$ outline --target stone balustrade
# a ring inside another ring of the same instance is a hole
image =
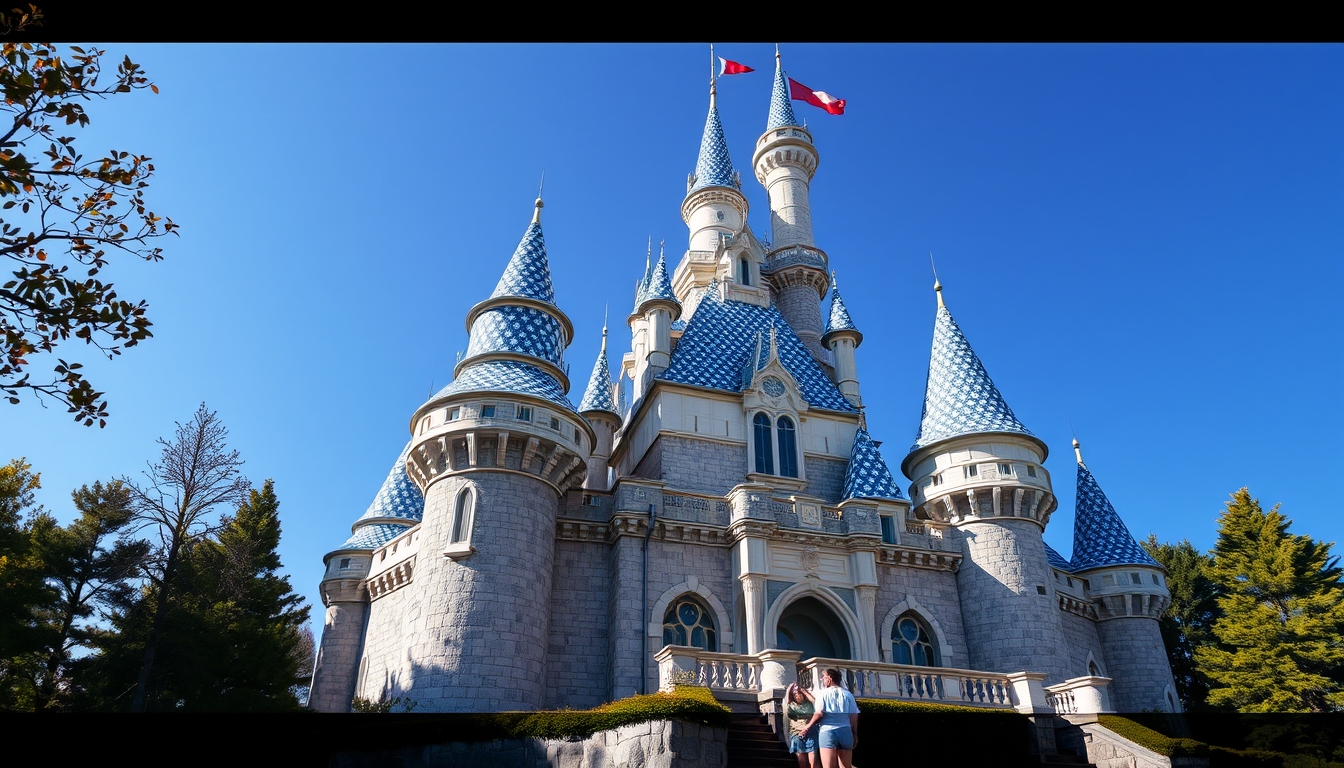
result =
[[[1018,703],[1012,675],[951,668],[941,668],[821,658],[813,658],[800,662],[798,670],[798,683],[819,692],[821,670],[832,668],[840,670],[843,678],[842,684],[857,697],[892,699],[1007,709],[1017,708]]]
[[[1047,704],[1059,715],[1093,715],[1112,712],[1109,701],[1108,686],[1110,678],[1094,676],[1086,676],[1071,679],[1044,689]]]
[[[659,667],[660,690],[669,690],[677,684],[699,685],[717,692],[762,693],[782,696],[783,689],[794,682],[799,652],[770,649],[751,655],[711,652],[696,647],[667,645],[653,656]]]

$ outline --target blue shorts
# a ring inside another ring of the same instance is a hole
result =
[[[835,749],[852,750],[854,746],[854,738],[852,730],[848,725],[843,727],[821,728],[819,735],[818,743],[821,749]]]
[[[790,736],[789,752],[792,754],[816,752],[817,748],[817,741],[815,737],[815,731],[808,731],[804,736],[794,735]]]

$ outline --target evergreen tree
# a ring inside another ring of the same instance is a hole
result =
[[[1223,614],[1212,626],[1220,645],[1196,649],[1197,668],[1214,683],[1207,698],[1211,705],[1232,707],[1244,712],[1320,712],[1344,709],[1344,586],[1340,583],[1341,570],[1329,553],[1331,545],[1287,532],[1291,522],[1278,511],[1278,505],[1266,513],[1245,487],[1234,493],[1219,521],[1219,536],[1209,573],[1226,593],[1217,600]]]
[[[1153,534],[1142,544],[1149,554],[1166,569],[1171,602],[1159,625],[1171,666],[1178,694],[1184,711],[1198,711],[1207,708],[1207,697],[1210,685],[1209,680],[1200,673],[1195,662],[1195,649],[1214,643],[1213,624],[1221,615],[1217,602],[1222,589],[1207,575],[1213,558],[1197,550],[1188,539],[1175,544],[1160,543]]]
[[[41,559],[33,544],[33,523],[44,518],[41,506],[34,506],[34,492],[40,488],[40,475],[32,472],[31,467],[24,459],[15,459],[0,467],[0,710],[30,710],[33,706],[32,678],[40,652],[48,640],[46,627],[38,620],[37,611],[52,599],[53,593],[44,581]]]

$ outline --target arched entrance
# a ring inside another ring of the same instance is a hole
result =
[[[775,640],[777,648],[802,651],[802,659],[816,657],[846,659],[851,659],[851,645],[849,635],[839,617],[826,605],[815,597],[804,596],[786,606],[778,620]]]

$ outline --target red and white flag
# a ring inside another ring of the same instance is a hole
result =
[[[846,103],[845,99],[839,99],[823,91],[813,90],[789,77],[790,98],[794,100],[801,100],[835,115],[843,115]]]
[[[719,76],[741,74],[755,71],[754,69],[741,63],[729,60],[722,57],[717,57],[720,63]]]

